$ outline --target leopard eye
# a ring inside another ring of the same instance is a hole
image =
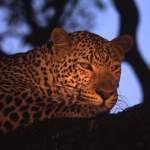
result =
[[[85,69],[92,71],[93,70],[91,65],[87,63],[80,63],[80,66]]]

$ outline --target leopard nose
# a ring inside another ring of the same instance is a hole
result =
[[[107,73],[103,73],[100,78],[99,89],[98,90],[101,95],[104,99],[106,99],[113,94],[113,93],[117,88],[117,81],[116,80],[111,73],[105,72]]]

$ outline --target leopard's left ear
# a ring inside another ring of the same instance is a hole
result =
[[[66,31],[63,30],[65,29],[59,28],[55,28],[51,33],[51,39],[53,44],[53,48],[54,52],[59,53],[59,52],[63,52],[69,49],[71,45],[71,42],[68,35]]]
[[[124,56],[131,48],[133,44],[133,38],[129,35],[125,34],[125,35],[120,36],[112,40],[111,41],[112,44],[117,46],[119,49],[118,54],[121,56],[119,57],[124,57]]]

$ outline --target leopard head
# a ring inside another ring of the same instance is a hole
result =
[[[109,41],[93,33],[87,32],[82,31],[74,32],[70,34],[66,33],[63,29],[57,28],[52,31],[51,35],[52,47],[52,64],[53,82],[53,86],[59,87],[59,92],[55,93],[55,96],[66,97],[70,97],[80,99],[86,103],[98,106],[107,110],[113,107],[117,100],[118,95],[117,92],[117,88],[119,84],[120,77],[121,71],[121,64],[125,55],[132,46],[132,39],[129,35],[125,35],[121,36]]]

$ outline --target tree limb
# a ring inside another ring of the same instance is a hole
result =
[[[144,97],[143,99],[146,100],[143,102],[147,103],[146,99],[147,100],[149,100],[150,96],[150,85],[149,87],[150,79],[150,71],[148,67],[142,58],[139,52],[138,46],[137,45],[136,36],[137,28],[139,21],[139,16],[138,11],[136,7],[135,2],[132,0],[121,1],[119,0],[113,0],[114,3],[120,15],[120,20],[121,18],[120,24],[121,22],[120,29],[120,34],[124,34],[128,33],[128,34],[132,35],[135,40],[135,44],[134,45],[133,50],[131,50],[128,54],[126,58],[126,61],[130,63],[134,70],[142,86],[142,89]],[[136,94],[135,92],[134,94]]]
[[[149,143],[150,135],[150,118],[149,120],[150,112],[150,104],[147,105],[141,104],[117,114],[109,114],[102,116],[98,116],[92,119],[67,119],[49,120],[42,123],[38,123],[29,128],[21,129],[13,133],[5,135],[1,134],[0,139],[0,143],[1,147],[6,150],[11,148],[17,150],[23,149],[22,150],[28,149],[33,150],[45,150],[49,149],[68,150],[100,150],[98,149],[105,150],[113,150],[111,149],[120,150],[128,150],[139,149],[143,150],[150,149],[150,141]]]

